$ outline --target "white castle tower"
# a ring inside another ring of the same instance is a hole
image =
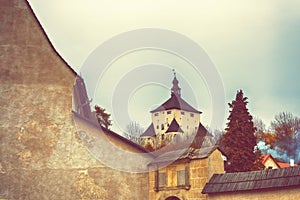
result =
[[[200,122],[200,115],[202,112],[197,110],[190,105],[184,100],[181,97],[181,89],[179,86],[179,82],[176,77],[176,73],[174,71],[173,86],[171,89],[171,97],[160,106],[150,112],[152,116],[152,122],[146,130],[141,136],[141,145],[145,146],[150,144],[154,149],[161,146],[163,141],[171,141],[177,135],[184,136],[192,133],[196,133],[200,127],[204,128]]]

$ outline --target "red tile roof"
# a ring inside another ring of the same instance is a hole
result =
[[[264,165],[265,163],[266,162],[268,158],[270,158],[276,163],[279,168],[285,168],[290,167],[292,166],[288,163],[285,163],[276,161],[271,154],[265,154],[267,155],[263,155],[262,162]],[[296,164],[294,164],[294,166],[299,166]]]

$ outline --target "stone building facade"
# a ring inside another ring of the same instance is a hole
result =
[[[214,173],[224,173],[224,164],[221,151],[214,147],[209,147],[196,150],[194,149],[190,149],[182,154],[176,161],[164,166],[164,164],[173,158],[173,152],[169,152],[158,157],[149,166],[150,170],[149,175],[149,199],[154,200],[176,199],[185,200],[206,200],[207,195],[201,193],[205,185]]]

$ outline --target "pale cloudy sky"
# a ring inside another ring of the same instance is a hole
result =
[[[84,0],[28,0],[54,46],[61,55],[74,70],[79,72],[89,55],[100,45],[114,36],[129,31],[142,28],[155,28],[171,30],[186,36],[200,45],[205,51],[218,70],[223,81],[227,103],[233,100],[238,89],[243,89],[245,94],[249,99],[248,107],[252,115],[260,117],[268,125],[276,113],[283,111],[289,111],[300,117],[300,88],[299,84],[300,66],[300,0],[294,0],[225,0],[189,0],[183,1],[163,0]],[[194,72],[188,68],[188,64],[176,56],[163,52],[144,50],[123,56],[112,63],[106,74],[98,82],[98,88],[102,88],[96,95],[90,94],[93,98],[93,103],[101,105],[113,114],[113,119],[117,118],[118,113],[111,104],[112,100],[112,85],[117,84],[125,75],[144,63],[159,63],[176,69],[182,89],[182,96],[195,107],[203,112],[202,120],[204,125],[209,125],[212,114],[211,104],[211,97],[204,80],[199,76],[194,76]],[[170,85],[164,84],[141,85],[132,92],[129,99],[123,99],[128,103],[126,108],[131,119],[146,127],[150,122],[150,109],[163,102],[169,97],[169,89],[171,85],[172,75],[170,70],[169,76],[161,76],[161,80],[165,78]],[[189,92],[189,87],[196,91],[194,95]],[[224,104],[226,108],[225,119],[228,115],[228,106]],[[85,77],[87,85],[90,77]]]

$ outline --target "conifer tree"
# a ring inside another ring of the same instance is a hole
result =
[[[230,114],[228,118],[227,128],[225,129],[225,133],[222,140],[222,145],[224,149],[227,156],[227,163],[225,167],[226,172],[238,172],[251,171],[256,170],[263,169],[260,159],[261,155],[259,150],[256,147],[256,142],[257,140],[254,134],[256,129],[252,120],[252,117],[248,111],[247,107],[247,97],[244,97],[242,90],[239,90],[236,95],[236,99],[229,103],[230,110]]]
[[[111,115],[107,113],[106,114],[106,110],[97,105],[95,105],[96,116],[99,124],[102,127],[104,127],[108,129],[112,124],[111,119],[110,121],[110,117]]]

